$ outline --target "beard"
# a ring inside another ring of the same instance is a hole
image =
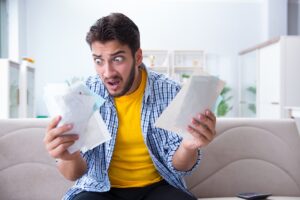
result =
[[[125,83],[124,87],[119,93],[111,94],[107,88],[107,90],[113,98],[114,97],[120,97],[126,94],[131,88],[134,82],[135,74],[135,60],[134,58],[133,63],[131,67],[130,73]],[[117,79],[122,80],[123,78],[119,76],[116,76],[111,79]]]

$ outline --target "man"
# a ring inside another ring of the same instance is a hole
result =
[[[147,70],[142,63],[142,51],[140,47],[140,39],[138,27],[125,15],[118,13],[113,13],[98,20],[89,30],[86,39],[91,48],[96,70],[97,76],[89,78],[86,83],[89,88],[100,96],[105,99],[105,103],[100,107],[100,112],[112,136],[111,140],[84,153],[76,152],[70,155],[66,149],[78,139],[78,135],[62,135],[73,127],[71,123],[58,128],[56,127],[62,117],[57,117],[49,124],[44,141],[49,154],[58,160],[57,166],[62,175],[69,180],[77,180],[74,186],[67,193],[63,199],[86,200],[110,200],[114,199],[121,200],[155,200],[159,199],[186,200],[191,200],[195,199],[186,189],[183,177],[194,169],[200,160],[200,148],[208,144],[214,138],[216,118],[213,113],[208,110],[192,119],[187,128],[192,136],[192,140],[183,139],[176,134],[155,127],[154,122],[173,99],[180,89],[178,84],[160,74]]]

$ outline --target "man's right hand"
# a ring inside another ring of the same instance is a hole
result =
[[[75,134],[69,134],[65,135],[66,132],[72,129],[72,125],[68,124],[58,127],[57,126],[61,119],[59,115],[51,121],[48,126],[46,134],[44,138],[44,142],[47,150],[51,157],[58,159],[60,160],[57,164],[59,170],[65,178],[69,180],[74,181],[81,177],[85,173],[87,169],[87,164],[81,155],[79,151],[72,154],[69,153],[67,149],[73,144],[78,140],[79,136]]]
[[[56,159],[65,160],[73,160],[79,157],[80,157],[80,155],[79,151],[76,152],[72,154],[69,153],[67,149],[73,144],[75,143],[75,141],[79,139],[79,136],[75,134],[70,134],[64,135],[64,133],[72,129],[73,128],[72,124],[66,124],[60,127],[57,127],[57,126],[61,119],[61,116],[57,116],[48,125],[46,134],[44,138],[44,143],[48,152],[50,156]]]

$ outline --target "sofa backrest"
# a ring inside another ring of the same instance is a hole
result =
[[[7,120],[0,120],[0,199],[7,200],[56,200],[60,199],[66,191],[72,184],[71,182],[65,180],[59,173],[55,165],[55,161],[49,157],[42,141],[45,133],[45,128],[49,120],[41,119],[9,119]]]
[[[217,135],[213,142],[203,149],[203,158],[200,165],[192,175],[186,177],[187,184],[190,190],[198,197],[219,197],[234,196],[238,193],[243,192],[255,192],[272,193],[279,196],[300,196],[300,138],[294,120],[290,119],[278,120],[249,119],[238,119],[217,119]]]
[[[203,158],[200,165],[192,175],[186,177],[187,184],[191,191],[198,197],[213,197],[234,196],[236,193],[253,191],[258,192],[269,192],[275,195],[288,196],[300,196],[300,139],[295,124],[294,120],[272,120],[250,119],[233,119],[217,119],[217,136],[214,141],[203,150]],[[46,151],[42,141],[45,133],[45,128],[50,120],[47,119],[11,119],[7,120],[0,120],[0,199],[11,200],[49,200],[60,199],[67,190],[73,183],[65,180],[56,169],[54,160],[50,158]]]

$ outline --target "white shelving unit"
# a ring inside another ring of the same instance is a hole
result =
[[[35,70],[32,66],[30,62],[23,60],[21,65],[8,59],[0,59],[0,118],[4,119],[11,118],[18,118],[35,117],[34,100],[34,90]]]
[[[240,117],[251,117],[244,112],[245,106],[243,104],[248,102],[255,103],[256,109],[256,117],[263,118],[284,118],[288,117],[287,107],[300,107],[300,86],[299,82],[300,66],[300,58],[299,54],[300,50],[300,36],[284,36],[282,37],[276,38],[248,49],[240,53]],[[251,99],[244,94],[247,87],[252,87],[256,89],[256,93],[255,98]]]
[[[181,82],[184,82],[184,79],[189,77],[196,70],[203,70],[204,62],[204,51],[198,50],[175,50],[173,53],[173,62],[172,75],[173,77]]]
[[[170,74],[170,60],[169,56],[170,56],[169,52],[166,50],[144,50],[143,53],[143,63],[148,67],[153,70],[158,72],[163,73],[169,76]]]
[[[35,117],[34,97],[35,85],[35,69],[33,66],[33,60],[26,58],[22,61],[21,65],[20,76],[20,105],[19,114],[20,118]]]
[[[170,77],[175,79],[181,82],[184,82],[184,78],[188,78],[195,70],[202,70],[204,65],[204,51],[198,50],[176,50],[172,51],[164,50],[143,50],[143,61],[146,66],[155,71],[166,74]]]
[[[0,96],[1,94],[0,101],[0,118],[18,118],[19,116],[19,108],[20,104],[19,99],[19,80],[20,68],[19,64],[8,59],[0,59]]]

